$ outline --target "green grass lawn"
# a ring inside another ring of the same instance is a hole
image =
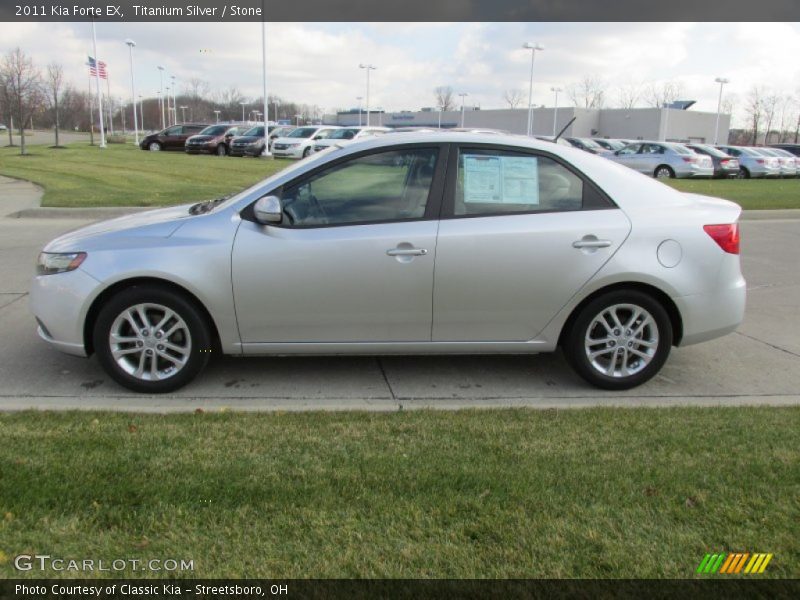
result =
[[[21,157],[18,148],[0,148],[0,174],[32,181],[45,187],[43,206],[163,206],[207,199],[241,190],[289,165],[290,161],[191,155],[180,152],[143,152],[132,145],[110,144],[104,151],[82,142],[67,145],[67,149],[58,150],[40,146],[30,146],[30,155]],[[786,180],[673,180],[667,183],[680,190],[725,198],[736,202],[746,209],[800,208],[800,179]]]
[[[667,183],[678,190],[728,199],[739,204],[745,209],[771,209],[800,208],[800,179],[755,179],[745,180],[731,179],[725,180],[701,179],[695,180],[684,179],[680,180],[669,180]]]
[[[287,166],[289,161],[245,158],[219,157],[207,155],[188,155],[183,152],[144,152],[132,145],[110,144],[103,150],[84,143],[74,143],[61,150],[38,146],[29,147],[30,155],[20,157],[18,148],[0,148],[0,174],[32,181],[44,187],[43,205],[63,207],[86,206],[156,206],[171,205],[207,199],[239,191]]]
[[[194,577],[421,577],[425,578],[564,577],[690,578],[706,552],[746,551],[775,553],[764,577],[800,577],[800,408],[678,408],[674,409],[507,410],[446,412],[135,415],[112,413],[0,413],[0,577],[58,575],[14,572],[11,561],[19,553],[75,558],[169,558],[195,561]]]

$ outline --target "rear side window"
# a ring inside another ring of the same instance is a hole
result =
[[[586,208],[600,208],[609,206],[600,193],[569,168],[547,156],[482,149],[462,149],[459,154],[457,178],[453,211],[455,216],[491,215],[580,210]]]

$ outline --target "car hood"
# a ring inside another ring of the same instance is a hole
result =
[[[189,141],[200,142],[205,141],[209,141],[214,139],[218,136],[204,135],[193,135],[195,136],[191,136],[187,139],[187,143]]]
[[[284,143],[288,144],[297,143],[301,143],[306,142],[311,140],[311,138],[295,138],[283,137],[279,137],[274,140],[273,144],[274,143]]]
[[[263,140],[263,136],[238,136],[233,139],[233,142],[241,142],[248,143],[260,140]]]
[[[67,233],[51,241],[43,250],[50,252],[63,252],[89,250],[94,246],[96,241],[110,234],[123,237],[168,237],[182,225],[183,220],[195,217],[188,211],[195,203],[147,211],[103,221],[92,224]]]

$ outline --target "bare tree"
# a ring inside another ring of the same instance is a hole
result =
[[[18,47],[5,54],[0,65],[0,79],[11,105],[11,115],[16,118],[21,140],[20,154],[26,154],[25,137],[24,128],[33,114],[41,105],[43,101],[42,79],[39,71],[31,59]]]
[[[51,104],[54,110],[55,147],[59,147],[59,130],[60,126],[59,115],[59,105],[63,84],[63,68],[60,64],[53,62],[48,65],[47,70],[46,83],[48,94],[48,100]]]
[[[779,100],[779,96],[775,94],[771,94],[763,98],[764,116],[766,120],[766,128],[764,136],[764,145],[768,144]]]
[[[452,86],[440,86],[434,89],[435,98],[436,96],[437,107],[440,107],[442,111],[449,111],[454,109],[454,92]]]
[[[508,103],[510,108],[513,109],[520,105],[524,99],[525,94],[523,90],[517,89],[507,89],[503,94],[503,99]]]
[[[9,91],[5,83],[2,70],[0,70],[0,116],[5,116],[8,120],[7,130],[9,138],[9,142],[8,146],[14,146],[13,139],[13,121],[11,109],[12,103]]]
[[[639,103],[642,98],[644,90],[643,84],[630,82],[625,84],[620,85],[617,89],[617,100],[620,108],[628,109],[632,109]]]
[[[680,96],[684,94],[684,86],[682,82],[671,81],[667,81],[660,84],[656,83],[652,83],[648,85],[644,93],[645,100],[648,105],[655,108],[663,108],[666,104],[670,104],[678,100]]]
[[[746,99],[744,109],[746,114],[752,125],[752,144],[756,144],[759,130],[764,111],[764,92],[762,88],[754,85],[751,89]]]
[[[605,83],[601,78],[591,75],[585,75],[579,83],[568,86],[566,91],[568,96],[576,107],[581,107],[589,109],[598,109],[603,107],[605,102]]]

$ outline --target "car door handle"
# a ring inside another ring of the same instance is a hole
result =
[[[393,257],[400,256],[420,256],[427,255],[428,250],[423,248],[404,248],[399,247],[387,250],[386,254]]]
[[[608,247],[612,245],[612,241],[608,240],[594,239],[588,239],[584,238],[573,242],[572,246],[577,249],[594,248],[603,248]]]

